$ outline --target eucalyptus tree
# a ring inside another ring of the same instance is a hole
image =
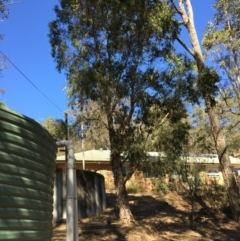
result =
[[[43,124],[43,127],[47,129],[52,136],[57,140],[62,140],[66,138],[66,125],[64,121],[60,119],[55,119],[52,117],[50,117],[46,119]]]
[[[168,160],[174,162],[178,160],[186,145],[188,145],[189,138],[190,124],[188,120],[188,114],[186,110],[186,103],[193,98],[192,94],[194,93],[192,89],[196,78],[190,74],[194,66],[192,62],[184,56],[179,56],[175,54],[171,54],[172,57],[166,56],[166,60],[168,63],[168,70],[164,74],[165,88],[157,91],[163,97],[159,100],[151,100],[150,104],[144,106],[142,121],[144,124],[145,131],[149,134],[148,149],[150,151],[154,150],[164,152]]]
[[[225,130],[228,135],[231,135],[230,142],[231,147],[238,149],[240,146],[237,140],[239,126],[240,104],[240,21],[239,17],[240,11],[240,2],[235,0],[217,0],[213,7],[216,12],[212,21],[210,21],[206,28],[205,35],[203,41],[203,45],[206,51],[208,58],[211,59],[216,69],[222,73],[222,77],[221,84],[219,84],[220,96],[219,106],[223,121],[226,126]]]
[[[211,20],[206,28],[203,45],[207,51],[208,57],[214,62],[216,67],[221,69],[224,73],[232,87],[232,91],[236,92],[235,94],[238,98],[239,102],[240,78],[240,21],[239,17],[240,11],[240,2],[235,0],[217,0],[213,7],[216,13],[212,22]]]
[[[168,74],[176,66],[170,61],[173,38],[165,38],[166,35],[176,36],[178,29],[176,22],[171,20],[173,12],[165,3],[149,0],[143,1],[133,0],[129,1],[103,0],[61,0],[60,5],[55,7],[56,19],[49,24],[50,30],[49,36],[52,49],[52,56],[55,58],[59,72],[65,69],[68,81],[68,92],[73,108],[81,109],[91,101],[96,102],[105,116],[105,125],[108,132],[111,152],[110,160],[114,177],[114,181],[117,197],[120,219],[125,219],[129,221],[134,221],[128,202],[125,184],[134,172],[138,162],[144,155],[144,140],[148,135],[143,134],[142,129],[144,122],[145,112],[153,103],[166,112],[164,116],[158,118],[163,118],[170,109],[165,103],[167,99],[172,99],[172,103],[183,101],[175,92],[177,79],[182,77],[169,78]],[[122,170],[124,160],[129,160],[131,164],[129,173],[125,176]],[[152,19],[157,15],[161,26],[156,33]],[[170,67],[165,60],[169,56],[168,62],[172,63]],[[174,109],[174,104],[170,107]]]
[[[103,149],[105,150],[110,149],[110,145],[108,132],[107,125],[107,120],[105,114],[103,110],[97,101],[89,101],[82,110],[79,111],[78,109],[74,110],[73,113],[75,120],[73,126],[76,128],[80,128],[84,126],[85,128],[84,138],[87,143],[90,148],[91,145],[91,149]]]
[[[235,220],[240,221],[240,197],[239,192],[234,175],[232,171],[228,150],[224,134],[220,123],[216,105],[217,83],[219,83],[219,76],[215,70],[211,68],[206,65],[198,38],[194,23],[193,8],[192,10],[191,0],[171,0],[169,1],[163,1],[169,3],[171,7],[175,10],[175,14],[179,16],[182,21],[178,23],[180,24],[187,30],[191,43],[191,47],[178,36],[177,35],[177,40],[194,59],[196,63],[198,72],[198,79],[197,83],[198,91],[199,95],[204,99],[205,103],[206,111],[209,117],[216,149],[218,156],[226,187],[229,199],[230,206]]]
[[[223,99],[222,94],[218,100],[217,108],[218,107],[221,124],[222,124],[224,133],[225,134],[228,145],[229,152],[231,155],[235,155],[235,153],[239,152],[240,148],[240,126],[239,111],[239,107],[237,99],[237,96],[235,99],[234,96],[229,96],[225,99]]]
[[[199,154],[203,154],[201,153],[208,154],[206,153],[211,154],[216,153],[215,145],[213,137],[211,131],[211,127],[207,113],[205,111],[205,107],[203,106],[194,106],[193,108],[193,112],[189,119],[190,125],[191,123],[191,128],[189,133],[190,135],[189,140],[189,144],[188,148],[190,153]]]

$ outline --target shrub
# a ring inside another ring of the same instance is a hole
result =
[[[221,209],[225,207],[227,205],[228,201],[226,190],[224,186],[217,183],[217,182],[213,182],[209,185],[206,185],[202,186],[201,192],[201,195],[208,204],[210,207],[210,208],[215,210],[217,209]]]
[[[155,178],[151,179],[151,181],[157,194],[161,196],[167,194],[170,190],[169,186],[162,180],[157,178],[158,179],[153,179]]]
[[[138,181],[139,182],[127,182],[126,187],[127,193],[135,194],[138,193],[143,193],[145,189],[143,185],[143,183]]]
[[[170,191],[168,185],[167,185],[163,182],[159,181],[157,185],[157,190],[156,188],[157,193],[161,196],[166,194]]]

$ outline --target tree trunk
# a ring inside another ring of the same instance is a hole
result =
[[[238,222],[240,221],[240,197],[238,187],[233,172],[231,165],[231,163],[227,149],[227,145],[226,144],[224,135],[220,125],[219,119],[216,110],[215,106],[212,106],[210,97],[209,96],[205,96],[205,102],[207,113],[208,113],[212,129],[213,137],[214,137],[215,145],[219,160],[222,173],[224,181],[228,196],[229,202],[233,215],[233,219]]]
[[[233,173],[225,139],[220,123],[218,115],[216,109],[216,105],[213,98],[212,93],[206,92],[204,94],[204,90],[200,88],[202,92],[205,102],[206,110],[210,120],[212,130],[213,138],[214,136],[215,145],[223,175],[224,181],[226,187],[230,205],[233,215],[234,220],[240,222],[240,197],[239,192],[235,178]],[[197,64],[199,75],[206,68],[202,54],[201,48],[198,39],[196,31],[194,24],[193,13],[191,4],[191,0],[178,0],[179,6],[178,12],[181,16],[183,20],[183,23],[187,30],[188,31],[192,46],[191,50],[184,42],[178,39],[180,43],[195,59]],[[208,79],[204,79],[204,83],[208,84]],[[184,7],[184,1],[186,5]]]
[[[117,212],[119,219],[124,220],[128,222],[133,222],[135,221],[130,209],[128,199],[128,195],[126,189],[126,185],[125,187],[126,182],[123,175],[122,170],[121,156],[120,153],[113,153],[115,152],[111,153],[111,160],[112,170],[114,177],[114,182],[117,198]]]

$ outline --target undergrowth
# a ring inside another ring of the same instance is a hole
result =
[[[145,190],[142,182],[136,181],[138,182],[130,182],[126,184],[126,187],[127,193],[135,194],[138,193],[143,193],[144,191]]]

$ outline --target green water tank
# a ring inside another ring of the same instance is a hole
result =
[[[51,241],[52,231],[53,188],[55,165],[56,151],[57,149],[54,138],[37,122],[6,107],[3,103],[0,103],[0,240],[17,240],[26,241],[30,240],[39,241]]]

